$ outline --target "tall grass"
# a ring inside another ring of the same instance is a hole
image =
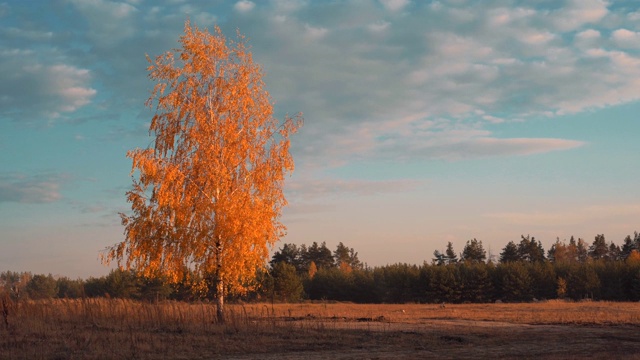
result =
[[[447,322],[466,321],[525,324],[640,325],[640,303],[609,303],[605,302],[573,303],[559,301],[522,304],[481,304],[447,305],[444,309],[437,305],[408,304],[400,305],[360,305],[345,303],[259,304],[229,305],[225,324],[218,323],[214,305],[206,303],[159,302],[155,303],[116,299],[92,298],[69,300],[13,301],[7,297],[0,297],[2,318],[0,329],[0,359],[49,359],[164,358],[189,357],[215,358],[232,354],[257,354],[275,351],[294,351],[359,346],[366,341],[384,342],[393,334],[404,331],[437,327],[441,329]]]

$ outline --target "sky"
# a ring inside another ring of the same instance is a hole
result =
[[[124,195],[131,186],[131,163],[125,152],[150,144],[148,128],[153,111],[144,105],[154,84],[148,79],[146,55],[154,57],[177,47],[187,18],[201,29],[217,26],[231,39],[238,31],[247,37],[255,61],[262,66],[276,117],[303,112],[305,125],[291,140],[296,169],[284,186],[289,203],[281,219],[289,231],[280,243],[308,244],[325,241],[331,250],[340,242],[355,249],[369,266],[429,261],[451,241],[459,253],[470,238],[480,239],[490,255],[497,256],[508,241],[519,242],[521,234],[535,236],[547,250],[556,239],[582,238],[590,244],[598,233],[618,244],[640,227],[639,155],[640,113],[640,4],[636,1],[566,0],[440,0],[251,1],[123,0],[0,0],[0,270],[24,271],[84,278],[104,275],[111,269],[99,263],[99,251],[124,239],[119,213],[131,213]]]

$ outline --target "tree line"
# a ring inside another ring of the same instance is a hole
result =
[[[410,264],[395,264],[371,267],[361,262],[356,251],[340,242],[332,252],[324,243],[313,242],[310,246],[286,243],[273,254],[267,267],[257,270],[256,279],[247,292],[238,295],[230,300],[293,302],[304,300],[349,301],[359,303],[403,303],[408,302],[431,303],[478,303],[499,301],[517,302],[564,298],[575,300],[586,299],[616,301],[640,301],[640,233],[624,238],[622,246],[606,241],[604,235],[597,235],[591,244],[572,237],[568,242],[558,240],[545,252],[540,241],[531,236],[522,236],[518,243],[510,241],[502,250],[496,262],[488,257],[481,241],[474,238],[466,243],[461,253],[456,253],[450,241],[444,251],[436,250],[432,259],[420,265]],[[181,281],[175,282],[163,277],[116,269],[103,277],[73,280],[65,277],[7,271],[0,274],[0,290],[16,298],[42,299],[51,298],[110,297],[154,301],[169,299],[183,301],[208,301],[216,298],[215,278],[186,270]]]
[[[568,242],[557,239],[546,253],[541,242],[534,237],[522,235],[519,242],[510,241],[502,250],[498,259],[488,258],[482,242],[474,238],[466,242],[462,252],[457,255],[450,241],[444,251],[436,250],[431,261],[425,261],[422,265],[396,264],[371,268],[357,261],[357,253],[340,243],[334,254],[333,262],[328,261],[328,249],[322,251],[326,259],[317,264],[306,246],[299,248],[292,244],[286,244],[273,255],[270,265],[273,282],[270,293],[276,300],[289,301],[300,299],[350,301],[362,303],[399,303],[410,302],[431,303],[448,302],[452,303],[505,301],[516,302],[563,298],[576,300],[587,299],[617,301],[640,301],[640,234],[636,232],[633,236],[627,236],[621,246],[606,241],[604,235],[598,234],[590,245],[583,239],[570,238]],[[341,254],[345,253],[344,247],[354,254],[357,263],[344,265]],[[310,248],[315,248],[319,246],[314,243]],[[324,243],[319,248],[326,247]]]

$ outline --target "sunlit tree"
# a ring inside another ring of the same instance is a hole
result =
[[[462,260],[466,262],[484,262],[486,259],[486,252],[483,247],[482,242],[474,238],[467,242],[463,250],[462,255]]]
[[[274,116],[269,94],[264,88],[261,67],[255,63],[243,37],[238,35],[238,41],[228,41],[217,26],[212,34],[193,26],[187,20],[184,34],[180,38],[181,47],[149,60],[149,76],[156,84],[146,105],[156,109],[149,130],[155,138],[149,148],[130,151],[127,156],[132,159],[133,188],[126,194],[134,214],[121,216],[125,231],[125,240],[107,249],[103,257],[107,263],[115,260],[123,267],[133,269],[147,276],[161,274],[177,282],[188,269],[209,277],[215,285],[218,321],[224,321],[224,295],[229,292],[243,292],[255,277],[256,269],[264,266],[271,246],[284,235],[286,229],[279,219],[286,201],[283,192],[284,178],[295,167],[289,151],[289,137],[302,125],[300,116],[279,121]]]
[[[362,269],[362,264],[358,258],[358,253],[352,248],[347,247],[341,242],[340,242],[333,253],[334,260],[335,266],[345,271],[349,271],[355,269]]]

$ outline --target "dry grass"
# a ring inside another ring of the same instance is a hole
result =
[[[209,304],[193,304],[170,302],[155,304],[113,299],[85,299],[11,303],[8,307],[7,324],[3,322],[0,329],[0,359],[182,359],[203,358],[342,359],[376,358],[380,359],[437,357],[442,358],[640,358],[640,304],[596,302],[584,303],[553,302],[522,304],[474,304],[438,306],[414,304],[384,305],[329,304],[325,303],[229,305],[227,324],[215,323],[215,308]]]

